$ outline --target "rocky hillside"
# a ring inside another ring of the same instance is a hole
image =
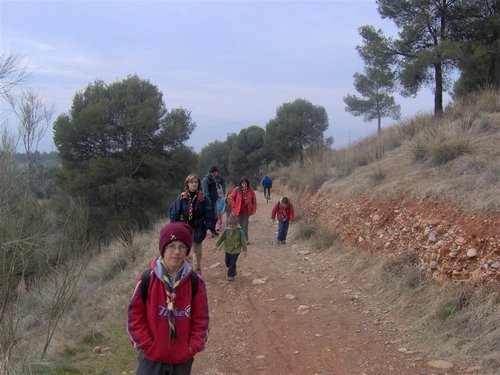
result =
[[[343,244],[354,246],[385,256],[397,256],[413,252],[417,255],[419,267],[438,281],[452,280],[463,283],[471,283],[475,285],[500,281],[500,215],[487,216],[455,207],[448,203],[429,198],[421,198],[407,194],[403,194],[392,198],[376,198],[368,193],[354,198],[337,198],[330,194],[322,194],[312,195],[304,193],[299,201],[306,220],[317,223],[322,229],[332,231]]]

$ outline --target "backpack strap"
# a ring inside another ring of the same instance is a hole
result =
[[[141,294],[143,303],[145,306],[148,296],[148,292],[150,281],[151,269],[146,269],[141,276]],[[192,271],[190,274],[190,278],[192,290],[192,299],[194,299],[196,295],[198,290],[199,278],[196,272]]]
[[[148,292],[150,281],[150,276],[151,270],[147,269],[142,273],[141,278],[141,294],[143,303],[145,306],[148,296]]]
[[[196,272],[192,271],[190,274],[190,278],[192,290],[192,300],[194,299],[196,295],[198,290],[199,278]]]

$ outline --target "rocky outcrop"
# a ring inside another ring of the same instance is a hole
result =
[[[500,283],[500,215],[484,216],[476,212],[466,211],[448,203],[429,198],[423,198],[408,194],[403,194],[393,198],[375,197],[369,194],[347,199],[321,193],[312,196],[304,192],[300,199],[300,204],[305,220],[312,222],[324,229],[332,232],[344,244],[360,248],[389,257],[412,251],[418,254],[419,266],[439,282],[449,280],[477,285],[488,283]]]

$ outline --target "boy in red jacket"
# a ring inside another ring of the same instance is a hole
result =
[[[208,334],[209,320],[207,296],[205,283],[199,275],[194,275],[197,279],[197,288],[192,286],[193,276],[189,275],[193,272],[191,264],[185,259],[191,250],[193,236],[191,227],[182,221],[164,225],[160,232],[159,248],[160,256],[152,261],[146,301],[142,295],[141,284],[143,280],[142,276],[137,283],[128,310],[128,332],[132,345],[139,350],[136,375],[190,375],[194,359],[194,355],[204,349]]]
[[[289,226],[289,223],[293,222],[294,218],[294,210],[292,204],[287,197],[282,197],[279,202],[276,203],[272,211],[271,218],[273,222],[277,219],[279,224],[278,229],[277,244],[285,244],[288,230]]]

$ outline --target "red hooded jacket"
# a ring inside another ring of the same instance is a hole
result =
[[[192,289],[189,275],[192,271],[189,263],[189,268],[176,289],[175,308],[175,318],[176,338],[169,339],[169,323],[166,313],[167,309],[166,302],[166,292],[164,284],[157,276],[157,258],[151,263],[151,275],[146,304],[143,303],[141,292],[141,278],[137,282],[128,311],[128,333],[132,344],[136,349],[141,350],[146,357],[153,361],[175,364],[187,363],[197,353],[203,350],[208,337],[209,317],[206,287],[203,279],[199,276],[198,288],[195,298],[192,300]]]
[[[290,201],[286,207],[285,207],[281,205],[281,200],[274,205],[271,215],[271,219],[273,220],[277,219],[279,221],[286,221],[293,222],[294,218],[294,211],[293,206]]]
[[[229,197],[231,209],[231,214],[234,216],[238,216],[241,214],[245,213],[249,216],[255,214],[257,206],[257,200],[254,191],[250,187],[249,181],[246,177],[242,177],[239,181],[237,186],[232,190]],[[246,202],[247,206],[245,211],[243,211],[244,207],[244,194],[246,194]],[[247,183],[246,184],[246,190],[247,191],[243,192],[242,187],[243,182]]]

